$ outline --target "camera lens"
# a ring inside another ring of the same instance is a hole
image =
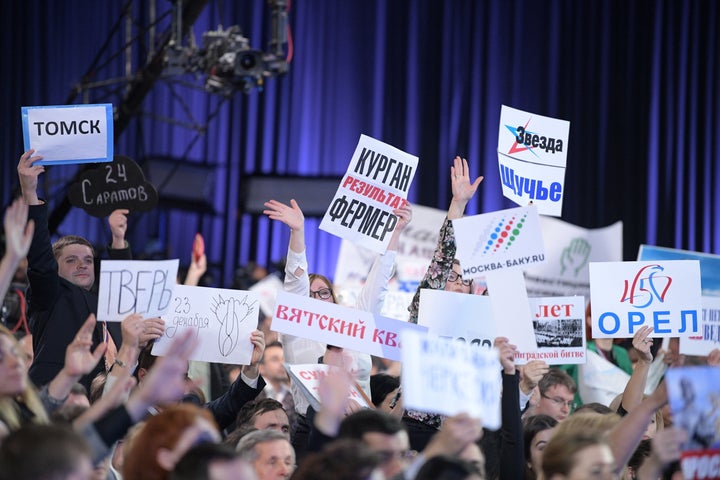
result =
[[[252,54],[245,54],[241,56],[240,63],[241,67],[248,70],[253,69],[256,65],[256,60],[254,55]]]

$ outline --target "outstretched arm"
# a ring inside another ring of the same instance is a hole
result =
[[[13,276],[21,260],[26,256],[32,240],[34,229],[34,223],[32,220],[28,221],[28,206],[20,199],[16,199],[6,211],[4,221],[5,242],[6,244],[5,254],[0,262],[0,298],[4,297],[12,281]]]
[[[648,336],[653,332],[653,327],[643,326],[634,335],[632,345],[639,354],[639,360],[637,361],[632,374],[624,390],[621,405],[624,410],[629,412],[638,405],[642,401],[650,367],[653,361],[653,357],[651,351],[652,341]]]
[[[460,218],[464,215],[465,207],[477,190],[484,177],[480,176],[473,182],[470,181],[469,169],[467,160],[456,156],[451,171],[451,181],[453,197],[448,210],[448,219],[452,220]]]
[[[17,169],[22,193],[22,197],[27,205],[39,205],[45,203],[39,199],[37,193],[38,179],[39,175],[45,171],[45,167],[38,165],[34,165],[35,162],[42,159],[41,155],[33,156],[36,151],[32,149],[25,152],[20,158]]]

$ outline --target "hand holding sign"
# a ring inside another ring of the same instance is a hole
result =
[[[39,205],[40,201],[37,195],[38,176],[46,170],[43,166],[36,163],[43,158],[40,154],[33,156],[36,150],[30,149],[21,156],[18,165],[17,170],[23,198],[26,204],[31,205]]]

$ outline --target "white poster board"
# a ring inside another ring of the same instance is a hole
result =
[[[520,205],[526,205],[532,200],[541,214],[561,217],[564,192],[564,181],[570,122],[522,111],[503,105],[501,111],[498,145],[498,161],[504,196]]]
[[[284,366],[292,382],[298,386],[303,395],[316,412],[320,410],[321,402],[319,395],[319,386],[321,379],[327,376],[331,369],[337,368],[322,364],[305,364],[291,365],[286,363]],[[351,385],[349,391],[348,398],[356,402],[363,408],[373,408],[367,401],[361,390],[355,385]]]
[[[404,346],[402,359],[403,363],[403,372],[401,377],[403,401],[406,408],[419,411],[447,415],[465,413],[482,419],[484,427],[496,431],[501,425],[501,416],[500,405],[502,385],[500,364],[497,350],[478,348],[469,344],[413,332],[404,332],[402,339]]]
[[[457,250],[456,257],[460,262],[464,278],[478,278],[499,270],[518,268],[523,269],[535,264],[543,263],[545,259],[544,243],[540,229],[538,212],[536,208],[529,206],[497,211],[453,220]]]
[[[113,161],[114,141],[112,104],[97,104],[93,105],[66,105],[21,107],[24,146],[25,150],[34,149],[36,155],[42,155],[43,159],[34,164],[40,165],[109,162]]]
[[[253,348],[249,335],[258,327],[259,299],[257,293],[247,291],[180,285],[175,285],[171,307],[165,318],[166,327],[164,335],[155,342],[152,351],[153,355],[165,355],[175,336],[181,331],[191,329],[195,331],[198,341],[198,345],[190,356],[191,360],[239,365],[250,365]]]
[[[417,167],[418,158],[366,135],[361,136],[346,173],[320,225],[320,229],[382,254],[386,249],[398,220],[392,211],[407,203],[407,195]]]
[[[485,278],[491,302],[493,317],[496,321],[498,336],[509,338],[510,343],[516,345],[519,351],[535,351],[537,347],[532,321],[532,316],[529,301],[526,290],[522,271],[516,268],[488,272]],[[523,358],[516,358],[517,365],[526,363]]]
[[[100,266],[97,321],[121,321],[133,312],[141,314],[146,318],[161,317],[167,313],[171,306],[171,301],[176,283],[178,264],[178,259],[157,261],[125,260],[102,260]]]
[[[409,330],[424,332],[426,328],[414,324],[384,317],[367,312],[282,291],[277,294],[275,312],[271,327],[275,332],[291,335],[372,355],[393,360],[400,360],[401,350],[400,335],[402,331]]]
[[[494,340],[497,336],[497,326],[492,316],[491,297],[450,292],[442,290],[422,289],[420,293],[420,299],[418,317],[418,324],[427,327],[428,333],[442,337],[449,338],[478,347],[492,348]]]
[[[697,335],[699,331],[699,321],[701,310],[700,266],[697,260],[629,262],[603,262],[590,264],[592,319],[592,338],[632,338],[638,328],[645,325],[654,327],[653,337],[675,337]]]
[[[540,216],[540,224],[545,247],[546,263],[529,266],[525,271],[526,286],[529,297],[580,296],[590,299],[589,262],[623,261],[622,243],[623,225],[620,221],[606,227],[595,229],[585,229],[552,217]]]
[[[585,301],[582,296],[565,297],[529,298],[530,307],[537,346],[537,349],[528,351],[519,351],[516,355],[516,361],[544,360],[549,364],[581,364],[586,363],[585,314]]]
[[[715,349],[720,349],[720,297],[708,297],[704,296],[701,298],[702,306],[702,312],[700,320],[700,330],[697,336],[680,337],[679,342],[679,353],[686,355],[708,356]]]

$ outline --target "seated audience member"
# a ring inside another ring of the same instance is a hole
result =
[[[281,433],[273,430],[257,430],[249,433],[241,438],[236,449],[241,459],[251,464],[259,480],[270,480],[290,477],[295,469],[295,453],[287,437]]]
[[[446,456],[436,456],[427,460],[420,469],[413,480],[484,480],[485,476],[474,464],[456,457]]]
[[[541,464],[543,451],[554,433],[554,427],[559,423],[555,419],[547,415],[540,414],[529,417],[525,419],[523,428],[525,460],[526,464],[525,475],[526,480],[534,480],[540,477],[541,470]]]
[[[92,451],[82,436],[74,431],[69,426],[51,425],[27,425],[9,434],[0,444],[0,480],[61,480],[90,479],[93,470],[92,463]]]
[[[216,443],[220,441],[220,433],[209,411],[191,404],[184,403],[167,407],[161,412],[145,421],[133,440],[124,453],[122,472],[123,478],[132,479],[160,480],[170,478],[170,474],[179,460],[192,446],[205,442],[212,442]]]
[[[242,366],[241,374],[231,385],[228,391],[215,400],[204,404],[205,408],[211,411],[219,428],[223,431],[234,422],[240,410],[246,403],[255,399],[265,386],[265,380],[259,375],[258,364],[264,350],[264,337],[262,331],[256,330],[251,333],[250,339],[253,345],[251,364]],[[151,353],[152,343],[139,354],[136,373],[138,381],[138,388],[142,388],[145,376],[158,358]],[[194,385],[188,381],[186,390],[187,400],[191,403],[199,404],[202,403],[196,393],[195,398],[191,398]]]
[[[322,451],[308,455],[292,476],[293,480],[363,480],[385,478],[379,468],[381,460],[379,455],[371,450],[361,441],[347,439],[334,441],[325,446]]]
[[[87,390],[84,385],[78,382],[72,385],[72,386],[69,394],[63,405],[76,405],[88,407],[90,406]]]
[[[538,388],[540,397],[537,402],[537,405],[533,411],[533,415],[544,414],[552,417],[559,422],[567,418],[573,408],[575,402],[574,398],[577,388],[575,383],[569,375],[560,369],[552,368],[549,372],[542,377],[538,384]]]
[[[321,274],[308,274],[304,227],[304,214],[296,201],[292,199],[289,205],[273,200],[266,202],[263,213],[273,220],[281,221],[291,229],[285,268],[284,289],[291,293],[305,296],[331,303],[338,303],[331,281]],[[387,286],[394,269],[394,262],[399,242],[400,233],[411,220],[412,211],[409,203],[393,211],[398,218],[385,254],[376,257],[357,301],[356,308],[376,314],[380,313],[387,290]],[[290,335],[281,335],[285,360],[288,364],[302,364],[317,363],[318,359],[326,355],[326,348],[342,351],[336,347],[328,346],[319,342]],[[310,425],[306,417],[309,405],[299,387],[292,381],[291,386],[297,417],[292,434],[293,445],[299,458],[304,456]],[[372,365],[370,355],[346,350],[342,352],[346,359],[345,368],[353,373],[358,386],[370,397],[369,378]]]
[[[265,387],[258,397],[261,398],[270,398],[276,400],[281,403],[285,411],[288,416],[291,428],[296,420],[295,407],[291,390],[289,377],[284,367],[284,357],[283,346],[278,340],[266,345],[259,367],[260,375],[265,379],[266,383]]]
[[[370,380],[371,398],[373,405],[378,409],[397,416],[402,416],[404,411],[400,386],[400,378],[382,373],[379,373],[371,376]]]
[[[569,480],[608,479],[617,478],[613,454],[602,434],[595,432],[589,431],[585,432],[572,432],[565,434],[556,433],[548,443],[542,455],[542,469],[545,480]]]
[[[250,428],[258,430],[264,430],[266,429],[275,430],[285,435],[290,440],[290,427],[288,417],[280,402],[270,398],[262,398],[246,403],[238,414],[237,423],[237,430],[247,432]]]
[[[234,449],[226,445],[208,442],[195,446],[188,450],[178,462],[170,476],[170,480],[253,480],[258,479],[252,468],[238,456]]]

